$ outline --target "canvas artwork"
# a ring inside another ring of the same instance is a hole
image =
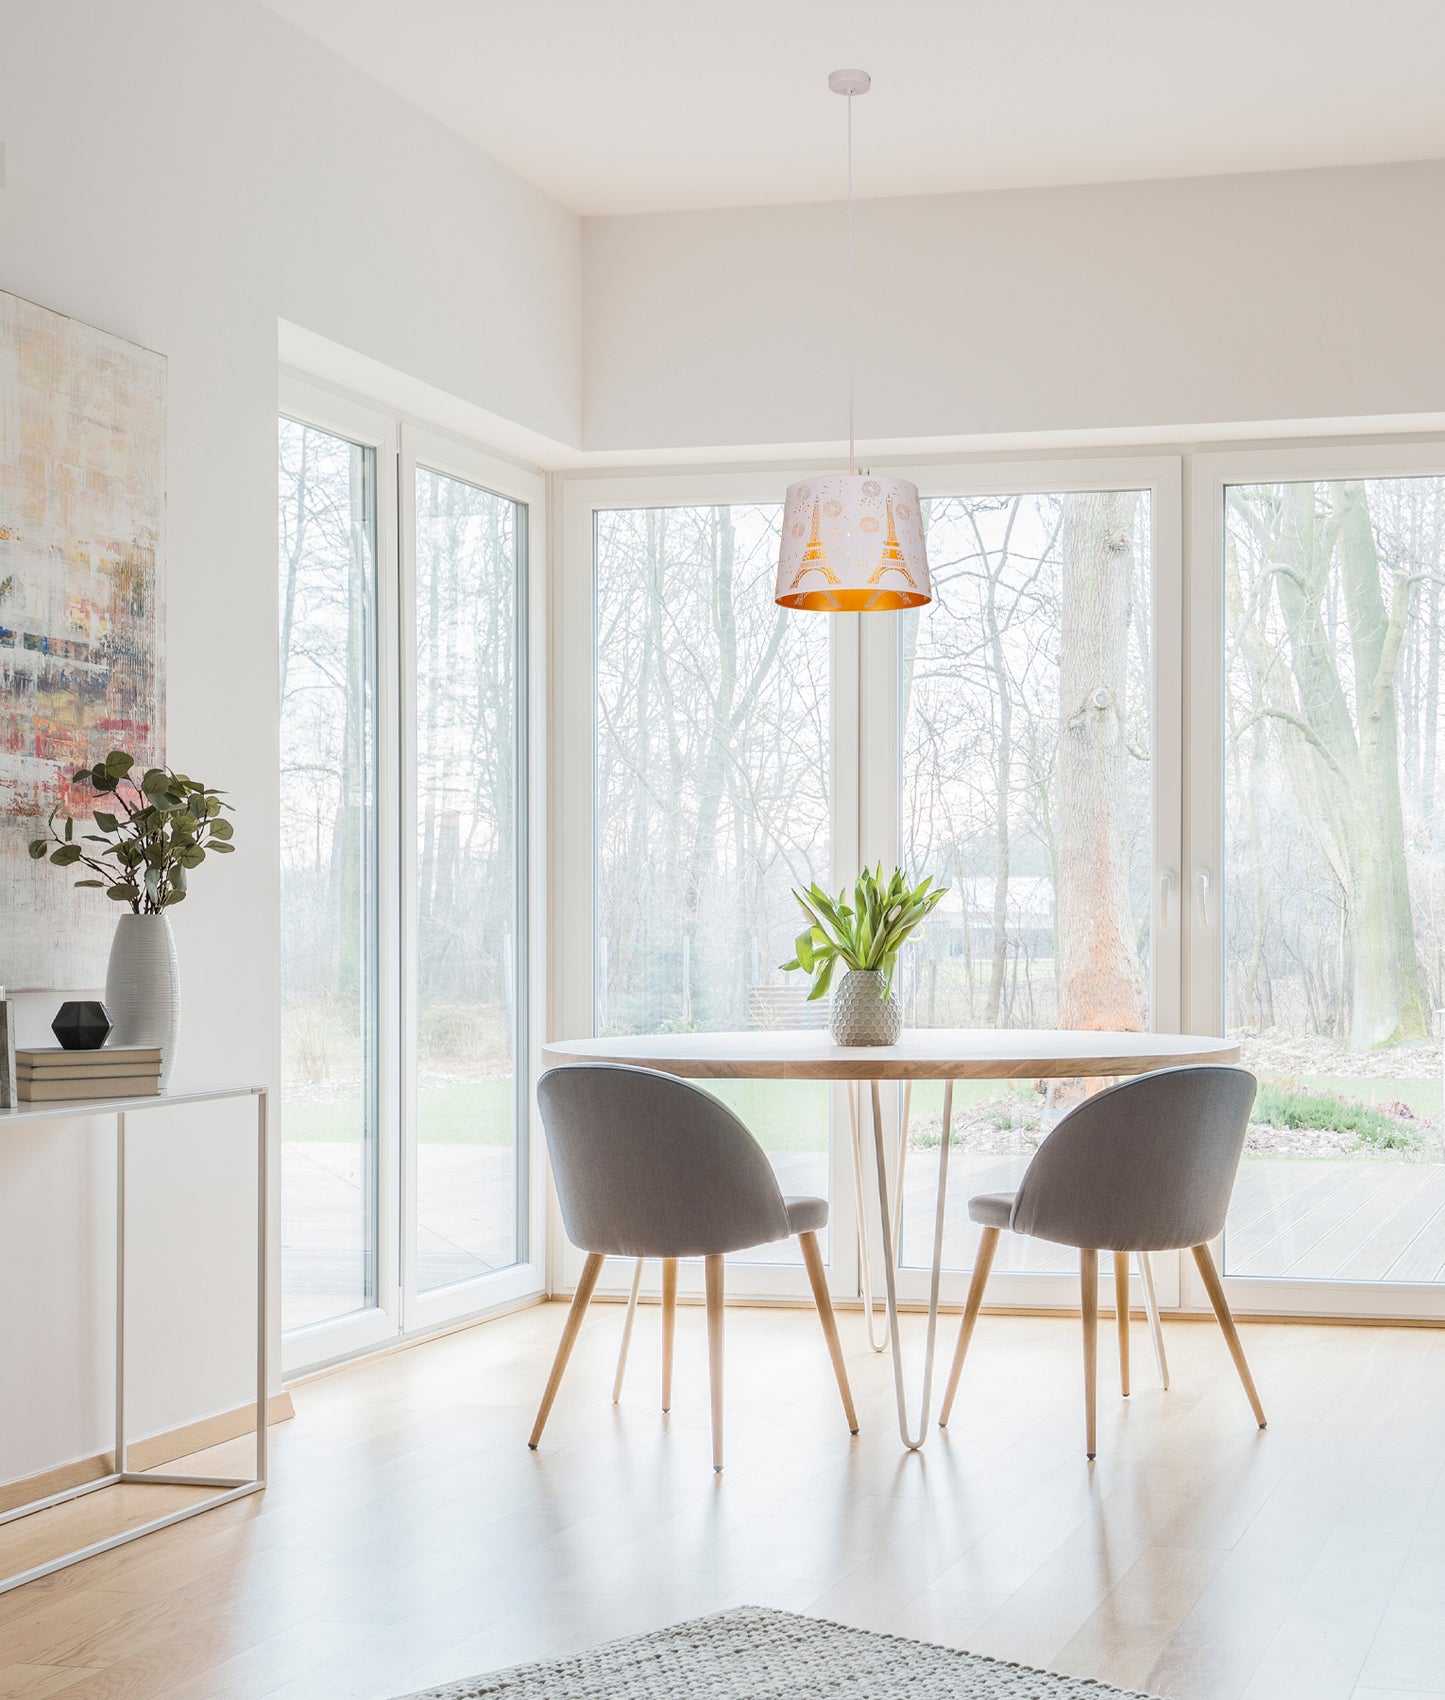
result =
[[[17,989],[87,988],[101,985],[118,906],[97,891],[76,891],[57,869],[29,860],[27,845],[57,803],[89,816],[88,788],[71,786],[73,773],[119,746],[149,765],[164,760],[162,587],[165,527],[165,358],[0,291],[0,984]]]

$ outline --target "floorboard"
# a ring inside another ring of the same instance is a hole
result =
[[[1157,1389],[1142,1328],[1136,1329],[1136,1393],[1125,1402],[1103,1366],[1098,1464],[1084,1462],[1077,1321],[984,1316],[950,1427],[916,1457],[898,1447],[888,1363],[867,1351],[857,1313],[840,1318],[863,1431],[848,1437],[817,1322],[807,1312],[739,1308],[729,1312],[728,1465],[721,1478],[710,1470],[703,1314],[681,1310],[673,1415],[658,1410],[658,1311],[641,1311],[623,1403],[608,1402],[622,1310],[600,1306],[588,1321],[539,1453],[524,1444],[564,1308],[552,1304],[337,1373],[296,1390],[297,1419],[274,1430],[270,1490],[0,1598],[0,1700],[370,1700],[742,1603],[772,1604],[1193,1700],[1428,1700],[1445,1692],[1445,1331],[1244,1324],[1242,1332],[1272,1425],[1256,1431],[1217,1330],[1184,1321],[1169,1327],[1173,1391]],[[136,1488],[0,1530],[0,1564],[135,1513]],[[243,1469],[244,1442],[187,1461],[196,1468]],[[922,1318],[905,1317],[906,1350],[917,1365]]]

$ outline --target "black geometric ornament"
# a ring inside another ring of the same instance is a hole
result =
[[[52,1024],[52,1030],[62,1048],[69,1050],[94,1050],[102,1047],[112,1028],[111,1018],[104,1003],[92,1000],[68,1001],[62,1004]]]

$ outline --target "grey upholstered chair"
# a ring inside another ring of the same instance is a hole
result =
[[[713,1095],[673,1076],[621,1065],[588,1064],[551,1069],[540,1078],[538,1096],[567,1236],[587,1255],[529,1442],[536,1449],[606,1256],[664,1259],[664,1410],[670,1405],[671,1344],[679,1257],[704,1257],[711,1388],[714,1469],[722,1469],[724,1254],[798,1236],[851,1433],[859,1430],[816,1236],[828,1219],[827,1200],[811,1197],[784,1198],[765,1153],[741,1120]]]
[[[1260,1429],[1267,1422],[1208,1246],[1224,1225],[1256,1090],[1254,1076],[1236,1067],[1194,1066],[1163,1070],[1129,1080],[1088,1098],[1063,1117],[1035,1154],[1016,1193],[983,1194],[970,1199],[969,1216],[983,1228],[939,1423],[947,1423],[1001,1231],[1005,1229],[1080,1249],[1083,1321],[1087,1456],[1096,1455],[1096,1363],[1099,1250],[1113,1251],[1123,1393],[1128,1394],[1129,1254],[1190,1248]]]

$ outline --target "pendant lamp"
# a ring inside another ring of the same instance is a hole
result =
[[[856,470],[854,436],[852,99],[867,92],[872,82],[866,71],[845,68],[829,75],[829,89],[847,98],[847,323],[849,474],[822,474],[793,483],[786,492],[775,602],[791,609],[831,612],[895,610],[921,606],[931,602],[931,586],[917,486],[907,480],[878,474],[860,475]]]

